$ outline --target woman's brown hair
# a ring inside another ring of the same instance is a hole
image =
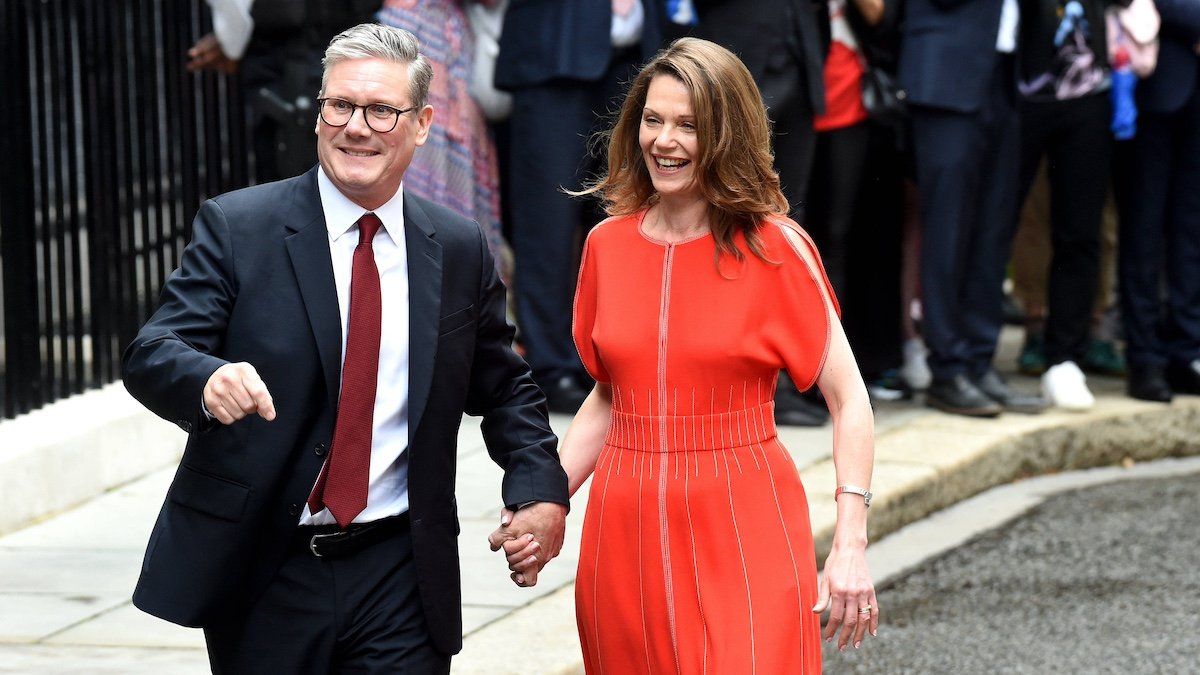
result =
[[[608,138],[608,172],[577,194],[599,194],[609,215],[627,215],[653,203],[657,197],[639,145],[640,123],[651,79],[662,74],[676,78],[688,88],[696,120],[699,151],[696,174],[701,194],[709,204],[710,225],[719,253],[728,253],[739,261],[744,257],[734,242],[737,231],[741,230],[752,253],[766,260],[756,229],[762,217],[788,213],[788,203],[781,190],[770,142],[770,124],[758,89],[746,67],[732,52],[712,42],[695,38],[680,38],[659,53],[636,75]]]

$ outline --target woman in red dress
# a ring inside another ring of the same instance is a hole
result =
[[[610,217],[591,231],[584,250],[574,315],[574,338],[583,362],[598,383],[576,416],[563,442],[561,458],[573,491],[593,475],[576,582],[577,618],[587,673],[717,673],[819,673],[821,668],[821,611],[831,611],[824,635],[855,647],[878,626],[878,608],[865,559],[867,498],[873,462],[873,418],[864,386],[837,317],[837,305],[811,240],[783,214],[789,209],[772,166],[768,117],[751,76],[734,54],[710,42],[685,37],[662,52],[636,77],[610,138],[608,175],[588,190],[603,197]],[[805,490],[787,451],[776,438],[771,409],[777,372],[785,367],[802,389],[818,383],[834,419],[834,457],[840,489],[836,533],[819,588]],[[535,581],[536,567],[519,563],[533,550],[511,541],[506,549],[525,584]]]

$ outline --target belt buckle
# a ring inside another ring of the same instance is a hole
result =
[[[322,541],[342,536],[344,532],[333,532],[335,533],[320,534],[316,534],[311,537],[309,544],[309,548],[313,555],[318,558],[326,557],[318,549],[318,544]]]

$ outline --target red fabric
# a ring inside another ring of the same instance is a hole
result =
[[[310,511],[314,514],[327,507],[341,528],[345,528],[366,507],[367,501],[373,425],[373,415],[377,386],[382,310],[380,278],[373,254],[372,241],[382,224],[375,214],[368,213],[358,220],[360,238],[353,255],[350,300],[345,361],[343,365],[341,392],[330,455],[308,501]]]
[[[826,90],[826,112],[814,118],[814,129],[819,132],[848,127],[863,121],[867,118],[868,114],[862,102],[861,89],[861,80],[864,70],[862,63],[857,53],[843,43],[835,41],[831,46],[824,70],[824,78]]]
[[[821,672],[820,619],[811,610],[817,599],[817,577],[809,510],[798,472],[775,432],[772,401],[779,369],[786,368],[802,389],[816,380],[825,361],[836,304],[814,247],[797,225],[780,217],[763,221],[759,236],[769,263],[751,254],[741,234],[734,241],[744,254],[742,263],[722,254],[720,270],[711,233],[670,245],[649,238],[641,229],[643,212],[608,220],[591,231],[584,251],[574,312],[574,339],[584,365],[597,381],[612,384],[612,413],[593,477],[583,528],[576,583],[576,611],[586,673],[786,674]]]

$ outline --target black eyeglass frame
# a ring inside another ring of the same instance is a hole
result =
[[[349,124],[355,114],[360,108],[363,112],[363,118],[368,127],[377,133],[389,133],[395,129],[401,116],[416,109],[416,105],[405,108],[398,108],[384,103],[372,103],[360,105],[338,97],[323,97],[317,99],[318,107],[318,114],[323,123],[331,127],[340,128]],[[340,101],[352,107],[351,115],[342,124],[335,124],[328,121],[324,116],[324,106],[327,101]],[[366,111],[367,107],[384,107],[395,113],[391,127],[385,130],[377,129],[372,125],[371,118]]]

